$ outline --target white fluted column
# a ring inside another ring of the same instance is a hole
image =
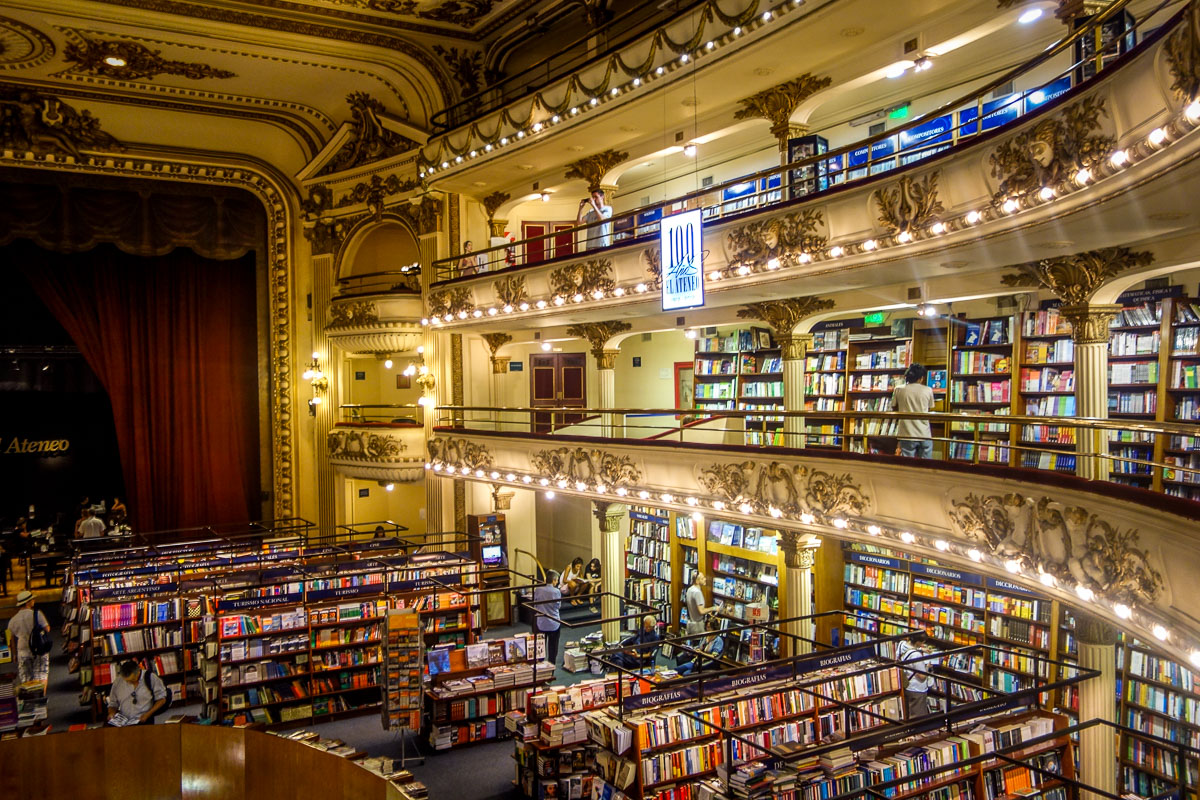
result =
[[[784,605],[780,607],[781,617],[787,619],[810,616],[813,612],[813,571],[816,549],[821,541],[810,535],[790,530],[780,530],[780,546],[785,556],[785,574],[780,577],[780,585],[784,587]],[[815,628],[811,618],[787,623],[784,628],[785,633],[811,640],[815,638]],[[812,652],[812,645],[808,642],[793,640],[789,638],[785,647],[786,654],[793,655]]]
[[[807,352],[813,341],[813,334],[794,334],[781,340],[782,356],[783,390],[784,410],[789,411],[803,411],[805,402],[805,363]],[[800,417],[786,417],[784,425],[784,445],[791,447],[803,447],[804,420]]]
[[[624,504],[593,502],[593,514],[599,525],[602,547],[602,589],[606,594],[602,597],[601,613],[604,620],[612,620],[621,615],[621,598],[624,592],[625,560],[625,548],[620,529],[621,520],[627,509]],[[602,633],[605,641],[618,641],[621,635],[620,623],[616,621],[605,621],[602,625]]]
[[[1076,417],[1108,419],[1108,370],[1109,324],[1122,307],[1117,305],[1079,304],[1060,308],[1060,314],[1071,322],[1074,347],[1074,372],[1076,407]],[[1106,457],[1108,450],[1108,431],[1079,428],[1077,432],[1077,452],[1076,475],[1095,480],[1106,480],[1110,472],[1110,462]]]
[[[615,408],[615,362],[620,350],[612,349],[603,349],[601,356],[597,358],[599,389],[599,396],[598,400],[600,410]],[[601,437],[610,438],[614,435],[615,421],[615,416],[604,412],[601,416]]]
[[[1076,621],[1076,634],[1079,667],[1099,671],[1099,676],[1079,683],[1079,719],[1081,723],[1094,719],[1101,719],[1111,722],[1115,721],[1116,683],[1116,655],[1117,629],[1109,623],[1082,612],[1073,611]],[[1117,733],[1112,727],[1096,726],[1080,732],[1079,749],[1079,778],[1083,783],[1112,794],[1117,794]],[[1082,795],[1083,800],[1102,800],[1100,795],[1084,791]]]

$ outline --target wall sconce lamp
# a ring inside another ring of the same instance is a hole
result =
[[[432,399],[426,396],[432,392],[436,384],[435,378],[424,361],[424,346],[417,346],[417,358],[408,364],[402,374],[414,378],[414,382],[422,389],[422,395],[417,401],[419,405],[425,406],[432,403]]]
[[[328,388],[329,383],[327,378],[320,369],[319,358],[319,352],[313,352],[311,362],[308,368],[303,374],[304,379],[310,381],[313,396],[308,403],[310,416],[315,416],[318,407],[322,401],[322,396]]]

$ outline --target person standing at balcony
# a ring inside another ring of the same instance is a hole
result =
[[[482,254],[476,254],[473,250],[473,244],[471,240],[466,240],[463,245],[463,255],[459,261],[460,276],[467,276],[477,274],[486,271],[486,262]]]
[[[581,200],[577,217],[577,224],[589,224],[611,219],[613,212],[612,206],[606,204],[604,191],[599,188],[590,192],[589,197]],[[612,242],[612,222],[606,222],[583,231],[583,239],[580,247],[581,251],[601,249],[610,246]]]
[[[891,406],[893,411],[924,414],[934,410],[934,395],[931,389],[926,385],[927,369],[919,363],[912,363],[905,372],[905,384],[894,389]],[[931,459],[933,452],[930,426],[928,420],[901,419],[896,426],[901,456]]]
[[[534,632],[544,634],[546,642],[546,661],[557,665],[558,644],[561,630],[560,609],[562,594],[558,587],[559,575],[555,570],[547,570],[546,583],[537,586],[533,591]]]

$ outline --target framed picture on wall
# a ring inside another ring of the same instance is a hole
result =
[[[398,373],[396,376],[396,389],[411,389],[412,384],[412,380],[411,376]]]
[[[680,409],[686,409],[694,407],[694,362],[690,361],[674,362],[675,392],[675,408]]]

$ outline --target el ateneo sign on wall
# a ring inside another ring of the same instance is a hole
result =
[[[660,244],[662,275],[662,310],[672,310],[699,307],[704,305],[704,277],[702,261],[702,218],[699,209],[663,218],[661,223]]]
[[[24,454],[47,456],[66,453],[70,447],[70,441],[66,439],[51,439],[37,440],[25,438],[18,436],[11,437],[0,435],[0,453],[5,455]]]

